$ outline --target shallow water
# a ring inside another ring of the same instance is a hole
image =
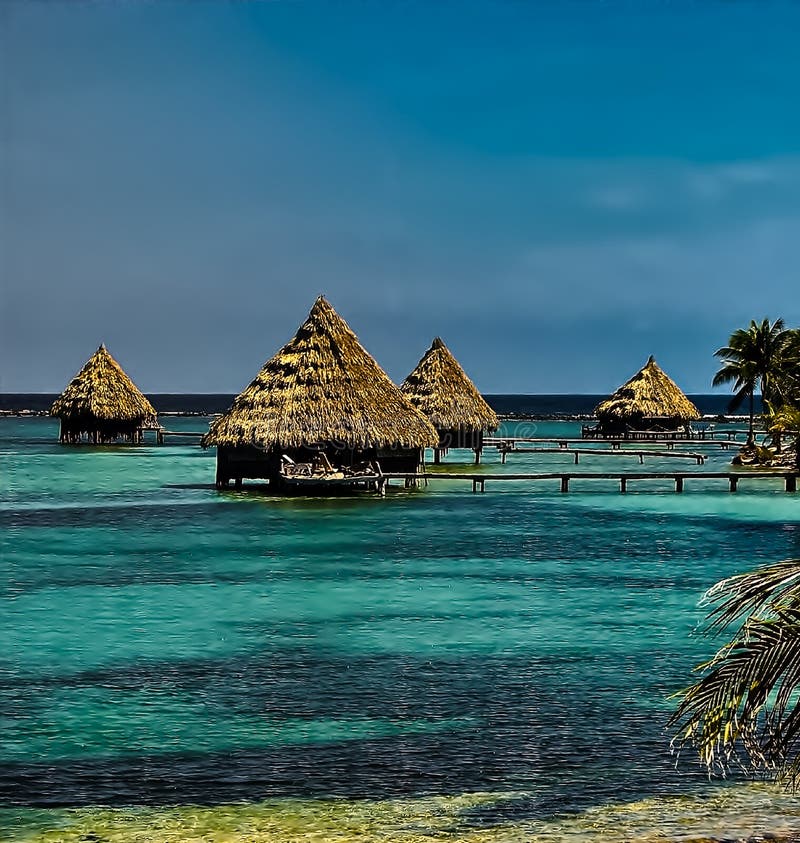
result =
[[[101,839],[151,839],[155,822],[160,839],[183,839],[194,822],[200,839],[243,840],[282,839],[305,833],[344,839],[421,839],[437,834],[462,839],[572,839],[569,822],[625,827],[617,812],[627,810],[641,835],[670,829],[668,811],[699,821],[714,807],[719,829],[752,811],[779,830],[793,819],[794,800],[774,791],[709,787],[690,758],[676,770],[663,727],[670,711],[669,696],[688,682],[692,666],[710,653],[714,643],[692,634],[701,617],[697,598],[718,578],[760,563],[800,554],[800,497],[785,494],[779,481],[743,481],[735,496],[719,481],[687,481],[683,496],[658,481],[639,481],[622,497],[615,481],[575,481],[576,494],[560,495],[555,481],[492,485],[476,496],[467,481],[437,481],[420,490],[391,489],[387,498],[281,500],[258,494],[214,491],[214,456],[190,445],[75,449],[55,445],[56,426],[47,419],[0,419],[3,548],[0,674],[0,797],[10,838],[78,840],[97,824]],[[488,452],[482,471],[576,471],[570,455],[512,455],[504,467]],[[576,470],[641,470],[633,457],[586,457]],[[537,422],[515,428],[529,435],[575,435],[578,424]],[[697,471],[695,464],[648,457],[644,469]],[[714,450],[705,468],[725,469],[732,452]],[[170,419],[170,428],[200,429],[201,419]],[[96,806],[128,806],[119,813]]]

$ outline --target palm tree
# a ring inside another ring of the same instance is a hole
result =
[[[800,559],[791,559],[718,582],[706,595],[706,601],[717,605],[710,611],[708,631],[726,630],[735,621],[744,620],[730,642],[721,648],[711,660],[696,669],[706,674],[678,696],[682,699],[669,724],[678,731],[672,745],[679,750],[687,745],[695,747],[709,772],[725,774],[734,764],[749,772],[761,772],[785,779],[794,787],[800,783],[800,597]]]
[[[766,317],[760,324],[752,320],[748,328],[735,331],[730,337],[728,345],[717,350],[714,354],[725,362],[713,378],[713,386],[733,383],[734,394],[729,406],[729,412],[735,412],[741,405],[745,398],[749,398],[749,421],[748,444],[754,444],[754,393],[759,386],[763,400],[773,400],[782,381],[782,372],[786,364],[785,356],[793,341],[795,332],[786,329],[782,318],[771,322]]]
[[[784,361],[779,374],[778,392],[785,406],[800,408],[800,328],[787,331],[788,337],[783,355]]]

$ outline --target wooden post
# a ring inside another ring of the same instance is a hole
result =
[[[501,450],[501,463],[504,464],[506,463],[507,454],[507,450],[503,447]]]
[[[476,447],[475,452],[475,464],[477,465],[481,463],[481,449]]]
[[[580,452],[576,451],[574,457],[574,464],[579,464],[579,453]]]
[[[441,461],[441,452],[439,448],[435,448],[434,451],[434,464],[438,465]]]
[[[627,478],[621,476],[620,481],[620,492],[622,493],[626,493],[627,491]]]
[[[732,474],[729,479],[730,485],[730,492],[734,494],[737,490],[738,482],[738,477]]]
[[[640,464],[643,464],[643,454],[640,453],[639,456],[639,460]]]
[[[678,475],[675,479],[675,489],[676,493],[683,493],[684,478]]]
[[[569,476],[564,474],[561,478],[561,492],[566,494],[569,490]]]
[[[472,481],[472,490],[473,494],[476,493],[477,489],[477,485],[478,483],[477,479],[473,478]]]
[[[797,492],[797,475],[793,474],[787,474],[785,478],[785,492]]]

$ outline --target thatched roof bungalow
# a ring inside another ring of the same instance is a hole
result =
[[[439,443],[434,455],[437,461],[441,452],[451,448],[469,448],[475,450],[477,462],[483,446],[483,435],[485,431],[496,430],[499,425],[498,416],[487,403],[441,338],[437,336],[416,367],[403,382],[401,390],[408,398],[433,424],[439,436]]]
[[[323,297],[319,297],[294,337],[272,357],[236,399],[230,409],[213,423],[202,441],[203,447],[217,446],[217,486],[226,486],[233,479],[239,486],[243,478],[264,478],[281,485],[280,466],[282,458],[307,460],[311,454],[322,452],[334,465],[351,465],[366,460],[377,460],[384,471],[416,472],[423,461],[424,448],[435,446],[439,438],[429,421],[406,398],[362,345],[346,322]]]
[[[97,350],[72,380],[50,409],[50,415],[60,418],[60,442],[75,444],[85,439],[94,444],[114,442],[120,439],[136,442],[141,442],[143,428],[157,425],[156,412],[149,400],[144,396],[102,343]]]
[[[595,411],[598,421],[597,431],[602,435],[621,435],[633,434],[637,431],[675,431],[684,430],[688,435],[690,422],[702,418],[699,410],[686,396],[672,379],[662,370],[651,355],[645,366],[608,398],[597,406]]]

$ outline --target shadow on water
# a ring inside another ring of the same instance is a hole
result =
[[[598,804],[685,793],[688,781],[699,783],[705,780],[700,772],[666,778],[665,773],[672,770],[672,759],[644,743],[634,748],[647,753],[647,764],[620,756],[618,763],[609,765],[605,746],[585,747],[586,753],[570,761],[557,754],[547,757],[554,749],[548,740],[541,745],[542,761],[537,767],[537,778],[532,781],[530,759],[524,741],[516,751],[510,744],[489,749],[470,735],[385,738],[359,742],[356,749],[349,743],[198,755],[176,754],[107,760],[85,760],[39,764],[3,765],[0,769],[0,804],[45,807],[199,804],[211,805],[273,797],[379,799],[458,794],[471,791],[530,790],[532,794],[503,809],[503,819],[540,818],[580,811]],[[626,767],[624,780],[611,781],[620,766]],[[496,811],[480,818],[487,823],[499,820]]]
[[[94,805],[219,803],[277,797],[374,799],[457,794],[469,791],[525,790],[532,794],[503,808],[503,818],[535,818],[576,811],[599,803],[683,792],[688,781],[701,782],[700,774],[678,775],[663,730],[666,712],[630,706],[616,691],[597,692],[622,668],[630,676],[646,674],[673,687],[680,681],[668,653],[655,665],[632,659],[620,666],[618,657],[582,659],[474,657],[439,661],[401,657],[321,658],[318,652],[274,650],[262,657],[215,662],[129,666],[118,670],[92,671],[65,681],[120,691],[171,689],[214,709],[241,715],[291,716],[311,723],[328,718],[385,718],[392,723],[443,722],[460,717],[459,726],[432,734],[409,734],[320,744],[141,755],[132,757],[55,759],[48,763],[19,763],[0,765],[0,803],[45,807]],[[26,714],[47,694],[46,687],[33,684],[13,694]],[[489,823],[499,818],[489,810],[475,813],[475,823]],[[649,698],[666,695],[648,688]]]

